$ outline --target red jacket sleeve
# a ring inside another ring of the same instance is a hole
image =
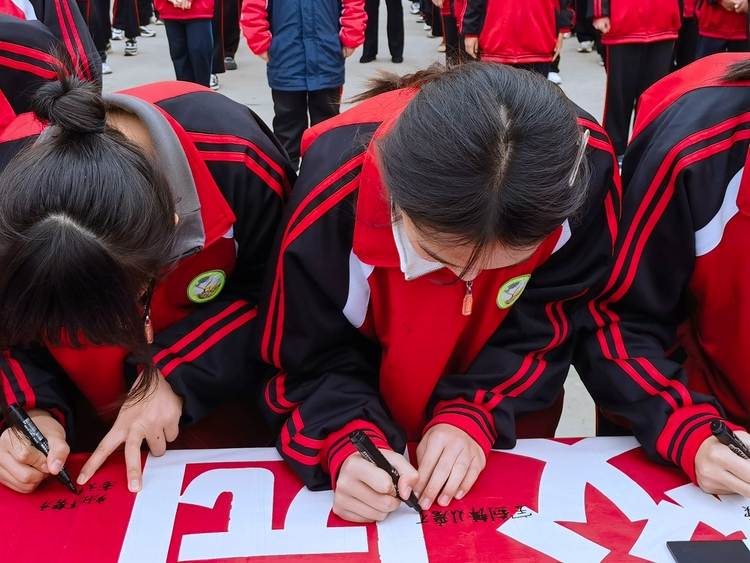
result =
[[[341,19],[341,28],[340,35],[342,46],[350,48],[356,48],[363,44],[367,18],[364,8],[364,0],[344,0]]]
[[[254,54],[258,55],[267,52],[270,48],[272,37],[270,30],[270,24],[268,18],[268,0],[244,0],[242,10],[240,24],[243,34],[247,40],[249,47]]]

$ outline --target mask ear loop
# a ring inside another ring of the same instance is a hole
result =
[[[155,284],[153,279],[151,280],[147,291],[144,309],[143,323],[144,327],[144,334],[148,344],[152,344],[154,341],[154,333],[150,316],[150,307]]]
[[[576,158],[573,170],[570,177],[569,182],[569,186],[573,186],[578,176],[580,168],[583,158],[584,158],[590,135],[590,129],[585,129],[579,141],[579,151]]]

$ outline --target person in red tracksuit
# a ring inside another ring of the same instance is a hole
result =
[[[172,60],[177,80],[193,82],[207,87],[212,86],[211,81],[214,53],[214,39],[212,33],[212,19],[214,15],[214,0],[156,0],[155,6],[164,24],[168,40],[170,56]]]
[[[696,46],[696,59],[722,52],[745,52],[750,51],[747,32],[748,23],[747,19],[748,5],[748,0],[696,0],[696,15],[699,35]]]
[[[262,293],[256,340],[262,359],[281,370],[265,384],[265,414],[278,434],[278,451],[312,490],[334,488],[334,511],[347,520],[380,520],[399,505],[390,476],[357,455],[348,438],[353,430],[363,430],[401,474],[397,492],[403,497],[416,490],[424,509],[465,496],[480,473],[490,448],[513,448],[517,436],[552,436],[557,422],[560,394],[580,333],[577,319],[587,311],[610,264],[618,229],[621,195],[615,155],[603,130],[544,77],[504,65],[480,62],[447,69],[440,67],[378,83],[377,95],[306,133],[303,164],[280,229]],[[588,389],[604,403],[614,402],[638,426],[641,443],[654,457],[659,436],[670,438],[663,404],[648,403],[638,388],[612,394],[623,374],[587,378]],[[417,442],[418,472],[401,454],[407,441]],[[715,409],[715,401],[695,394],[690,399]],[[665,379],[660,390],[685,383]]]
[[[498,62],[523,67],[540,73],[547,78],[552,61],[556,58],[562,48],[563,30],[571,27],[573,14],[568,8],[569,0],[536,0],[521,3],[510,0],[465,0],[465,8],[462,20],[462,31],[465,35],[465,48],[469,56],[487,61]]]
[[[129,490],[140,490],[141,443],[145,438],[151,451],[159,456],[182,427],[193,425],[230,397],[253,387],[260,377],[246,345],[256,316],[255,308],[269,251],[294,174],[282,148],[262,122],[247,108],[198,85],[184,82],[158,83],[103,97],[95,84],[81,80],[61,69],[60,79],[39,85],[32,101],[33,112],[17,116],[0,134],[0,224],[1,268],[0,279],[0,404],[17,403],[26,410],[48,440],[51,453],[45,458],[3,425],[0,437],[0,483],[24,493],[34,489],[49,473],[57,473],[77,439],[77,414],[94,411],[106,420],[101,423],[103,440],[78,477],[79,485],[89,480],[108,455],[124,441]],[[203,444],[218,444],[217,436],[205,433],[195,437]],[[27,40],[44,28],[25,22]],[[237,419],[223,425],[222,430],[235,429]]]
[[[680,11],[678,0],[646,0],[639,2],[628,0],[589,0],[589,13],[594,19],[594,27],[602,33],[602,42],[606,47],[607,87],[603,125],[609,136],[620,160],[626,149],[632,116],[639,96],[650,86],[670,72],[674,45],[680,25]]]
[[[616,384],[609,391],[614,402],[622,392],[640,394],[644,410],[662,411],[667,423],[655,446],[660,455],[680,465],[697,484],[711,494],[739,493],[750,497],[750,465],[712,437],[710,423],[725,416],[740,438],[750,445],[750,435],[740,429],[750,427],[750,369],[747,356],[750,333],[750,257],[746,249],[750,234],[750,63],[746,55],[720,54],[700,60],[658,82],[642,96],[633,136],[623,163],[623,211],[615,261],[600,296],[592,303],[587,316],[595,329],[575,364],[583,379],[606,377]],[[599,402],[609,420],[622,423],[619,407],[605,399]],[[632,428],[636,436],[651,431],[642,424]],[[723,408],[705,400],[714,395]]]

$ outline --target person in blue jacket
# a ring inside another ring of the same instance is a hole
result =
[[[367,17],[364,8],[364,0],[244,0],[240,25],[251,50],[267,63],[267,76],[273,99],[275,116],[273,122],[274,133],[287,152],[294,167],[299,165],[301,139],[306,129],[338,114],[341,101],[341,93],[345,77],[345,60],[363,43]]]

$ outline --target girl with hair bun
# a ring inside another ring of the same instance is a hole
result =
[[[300,175],[286,210],[261,300],[258,342],[263,359],[281,369],[265,386],[266,415],[279,435],[278,450],[311,489],[334,488],[334,512],[351,521],[381,520],[414,491],[423,510],[465,496],[481,473],[490,448],[513,448],[517,437],[552,437],[559,418],[562,388],[579,338],[581,321],[612,258],[621,200],[615,155],[602,129],[543,76],[504,65],[477,63],[446,70],[437,67],[403,78],[389,76],[375,84],[368,100],[307,132]],[[615,382],[597,374],[586,381],[592,395],[618,405],[619,412],[643,425],[660,421],[664,408],[643,409],[643,396],[632,390],[612,397]],[[363,430],[401,475],[397,492],[388,474],[361,458],[348,438],[353,430]],[[414,467],[402,454],[407,441],[418,442]],[[641,443],[655,456],[655,434],[643,434]]]
[[[42,85],[33,96],[31,113],[18,116],[0,136],[0,154],[5,165],[0,176],[0,348],[3,403],[20,403],[50,442],[50,454],[45,458],[7,429],[0,436],[0,482],[17,491],[30,492],[49,474],[59,472],[74,442],[75,415],[89,404],[98,414],[116,419],[76,480],[85,484],[113,450],[124,443],[129,487],[133,492],[141,489],[141,443],[145,440],[153,454],[160,456],[182,427],[195,423],[228,398],[251,386],[258,376],[246,346],[270,247],[294,174],[281,146],[250,109],[194,84],[170,82],[144,86],[123,93],[102,95],[96,86],[61,70],[58,79]]]

